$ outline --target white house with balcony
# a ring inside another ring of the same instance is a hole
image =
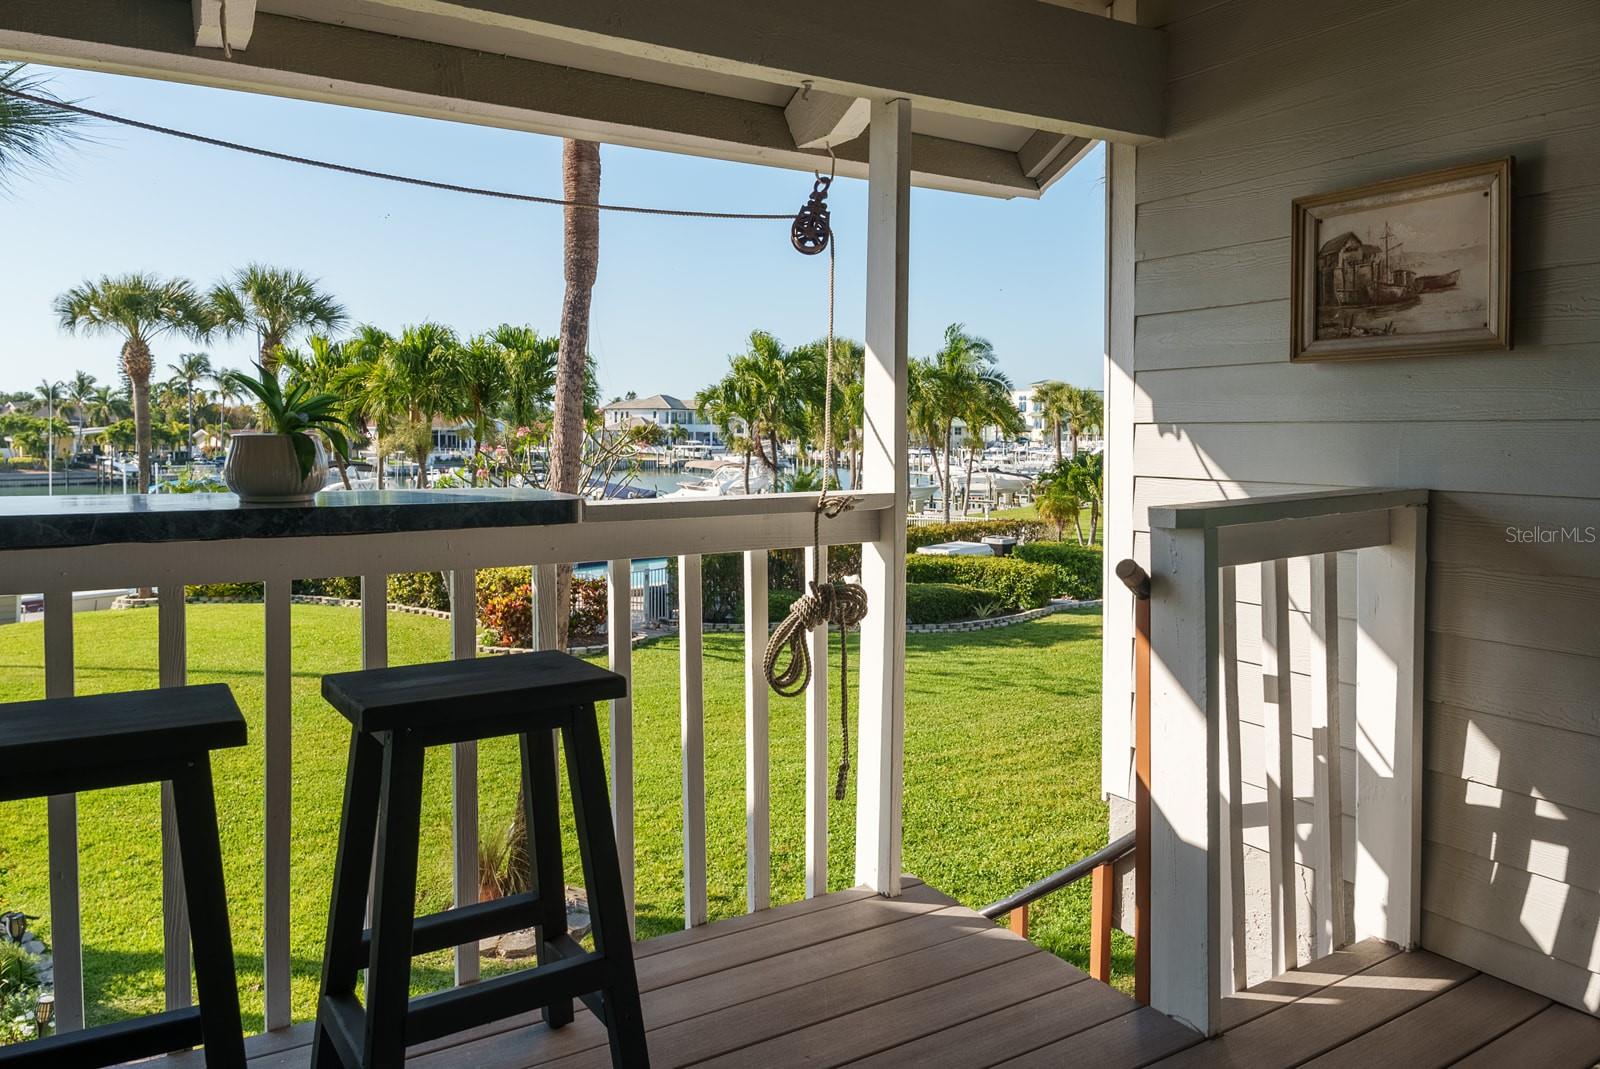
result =
[[[605,429],[609,431],[619,431],[644,423],[659,425],[669,437],[676,428],[682,428],[686,441],[710,445],[722,445],[720,430],[716,425],[704,421],[694,408],[675,396],[662,394],[641,398],[627,398],[611,402],[602,408]]]

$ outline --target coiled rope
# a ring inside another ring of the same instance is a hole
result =
[[[854,508],[856,499],[847,495],[829,495],[829,483],[834,470],[832,407],[834,383],[836,246],[826,205],[826,194],[834,175],[818,176],[810,198],[797,215],[791,236],[795,248],[807,256],[828,250],[828,319],[825,378],[823,480],[814,512],[811,590],[796,600],[769,639],[762,663],[766,680],[777,694],[790,698],[803,692],[811,682],[812,666],[806,637],[818,627],[837,626],[840,634],[840,716],[842,747],[834,790],[835,800],[844,799],[850,767],[848,634],[868,614],[868,594],[859,584],[827,580],[820,530],[823,518],[833,519]],[[779,665],[786,653],[787,663]]]

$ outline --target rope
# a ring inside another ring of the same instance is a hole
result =
[[[840,633],[840,715],[842,749],[834,790],[835,800],[844,800],[850,767],[848,631],[864,619],[868,611],[868,597],[861,585],[828,581],[822,555],[821,525],[824,518],[833,519],[854,508],[855,498],[844,495],[829,497],[829,486],[834,470],[832,413],[834,381],[836,285],[836,246],[823,202],[832,174],[826,181],[818,174],[817,189],[801,214],[816,207],[821,215],[820,243],[795,244],[798,250],[810,254],[821,251],[824,243],[828,252],[828,320],[825,369],[824,435],[822,484],[814,514],[812,558],[814,579],[809,592],[799,597],[771,636],[764,655],[763,666],[766,680],[781,697],[796,697],[808,687],[813,674],[806,636],[820,626],[837,625]],[[780,668],[780,660],[787,653],[787,663]]]
[[[435,190],[538,205],[587,208],[595,210],[651,216],[698,219],[750,221],[793,221],[794,213],[747,213],[689,210],[587,202],[469,186],[402,175],[307,157],[220,139],[96,110],[75,104],[8,88],[0,88],[0,94],[36,104],[131,128],[263,158],[350,175]]]

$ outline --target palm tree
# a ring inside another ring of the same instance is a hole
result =
[[[376,486],[381,490],[384,486],[386,448],[395,428],[397,417],[404,409],[390,405],[399,392],[390,388],[385,355],[394,342],[388,333],[370,325],[363,325],[343,344],[345,367],[334,389],[348,398],[347,422],[356,428],[365,428],[374,445]]]
[[[977,386],[970,394],[967,405],[961,417],[969,431],[967,454],[967,476],[963,496],[963,512],[967,510],[973,478],[974,461],[983,444],[982,432],[989,426],[995,427],[1008,438],[1022,430],[1023,422],[1011,398],[1011,382],[1002,372],[995,371],[990,375],[979,378]]]
[[[48,99],[56,99],[45,90],[46,81],[29,73],[21,63],[0,64],[0,88],[9,91],[0,95],[0,189],[6,188],[9,179],[18,174],[27,166],[47,164],[56,149],[77,138],[83,118],[78,114],[10,95],[15,92]]]
[[[550,453],[550,489],[574,494],[580,487],[589,385],[589,333],[593,291],[597,276],[599,251],[599,209],[584,205],[598,204],[601,179],[600,145],[591,141],[564,139],[562,160],[563,196],[570,203],[564,210],[564,294],[562,307]],[[570,604],[571,566],[562,566],[557,572],[557,606]],[[568,629],[568,613],[558,611],[558,648],[565,648]]]
[[[467,415],[473,421],[475,449],[480,452],[488,448],[490,418],[503,402],[509,390],[511,375],[507,352],[489,335],[477,335],[460,348],[452,369],[455,377],[454,388],[458,391]],[[477,485],[476,464],[473,464],[472,484]]]
[[[1083,535],[1080,520],[1077,525],[1080,544],[1093,544],[1097,538],[1104,494],[1104,454],[1086,454],[1074,456],[1069,462],[1065,480],[1073,495],[1090,508],[1090,530],[1086,540]]]
[[[226,337],[254,331],[259,340],[259,362],[264,373],[275,373],[279,362],[279,350],[301,332],[331,332],[345,322],[345,309],[330,295],[319,289],[320,282],[294,270],[251,264],[236,271],[229,279],[214,286],[209,295],[213,318]]]
[[[311,393],[329,395],[338,398],[334,414],[352,435],[360,435],[358,391],[347,389],[347,377],[353,359],[350,346],[334,343],[325,336],[313,334],[307,338],[305,350],[283,350],[283,365],[288,371],[291,382],[299,381],[309,385]],[[343,488],[352,489],[348,473],[348,451],[330,447],[327,452],[339,473]]]
[[[1070,441],[1071,456],[1077,456],[1078,436],[1098,432],[1102,427],[1104,415],[1103,400],[1099,392],[1085,388],[1069,387],[1068,401],[1065,411]]]
[[[1034,504],[1041,518],[1055,526],[1057,534],[1057,541],[1061,541],[1065,524],[1070,521],[1078,526],[1080,544],[1082,540],[1080,517],[1083,503],[1069,471],[1069,461],[1058,461],[1054,466],[1040,475],[1035,483],[1034,494]]]
[[[201,381],[211,379],[215,373],[208,354],[201,352],[192,352],[179,355],[177,362],[168,365],[168,370],[174,373],[175,381],[182,383],[187,410],[187,417],[191,442],[196,429],[195,418],[195,393],[197,384]]]
[[[406,329],[386,347],[375,377],[376,395],[381,407],[392,412],[404,411],[406,420],[401,433],[418,467],[419,488],[427,486],[427,461],[433,445],[432,422],[437,416],[456,417],[462,414],[462,401],[455,389],[460,343],[454,332],[441,324],[426,322]]]
[[[87,282],[60,295],[54,305],[61,327],[70,332],[82,331],[92,334],[115,334],[122,338],[121,361],[132,392],[138,462],[138,492],[148,493],[151,443],[150,400],[150,378],[153,362],[151,343],[168,332],[195,338],[204,337],[212,327],[207,308],[193,284],[181,278],[162,279],[150,274],[136,273]]]
[[[768,332],[757,330],[750,334],[748,351],[731,359],[731,374],[738,383],[738,390],[749,402],[754,418],[750,425],[749,435],[755,443],[757,455],[777,480],[781,462],[781,441],[799,437],[805,432],[805,401],[816,389],[810,361],[786,351],[778,339]],[[763,448],[763,438],[770,452]]]
[[[84,400],[84,418],[89,424],[104,427],[126,417],[128,410],[127,399],[118,391],[107,385],[96,385]]]
[[[835,481],[840,454],[846,458],[852,486],[859,488],[859,452],[861,447],[864,415],[864,345],[851,339],[835,337],[834,344],[832,398],[834,456],[831,460]],[[827,380],[827,339],[820,339],[794,349],[790,355],[808,364],[801,382],[808,393],[803,402],[803,420],[808,434],[817,442],[823,442]],[[825,457],[822,464],[831,463]]]
[[[1009,380],[993,366],[996,359],[992,344],[984,338],[967,333],[963,324],[953,323],[946,327],[943,347],[929,359],[924,387],[927,391],[927,401],[940,432],[945,457],[944,472],[944,520],[950,522],[953,495],[950,465],[953,424],[985,390],[997,388],[1009,389]]]
[[[79,369],[65,386],[65,401],[72,409],[80,424],[86,419],[85,410],[96,388],[96,376]]]
[[[505,417],[515,426],[527,426],[549,411],[553,403],[557,376],[556,370],[560,341],[558,336],[541,336],[530,327],[502,324],[492,334],[493,341],[504,351],[508,374],[505,397]]]
[[[747,384],[730,371],[722,379],[697,393],[694,400],[696,409],[702,418],[716,424],[730,449],[744,456],[744,491],[748,495],[750,491],[750,462],[752,454],[759,446],[753,439],[753,429],[759,416],[759,409],[755,399],[744,389]]]
[[[1058,462],[1063,459],[1062,444],[1062,431],[1067,421],[1074,388],[1059,380],[1044,380],[1035,385],[1032,400],[1040,406],[1041,416],[1053,427],[1056,458]]]

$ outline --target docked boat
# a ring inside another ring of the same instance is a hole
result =
[[[679,489],[663,496],[668,499],[699,498],[729,496],[743,496],[746,492],[745,485],[744,464],[742,460],[725,462],[717,467],[707,478],[680,483]],[[769,492],[773,484],[769,473],[753,465],[750,471],[748,494]]]

